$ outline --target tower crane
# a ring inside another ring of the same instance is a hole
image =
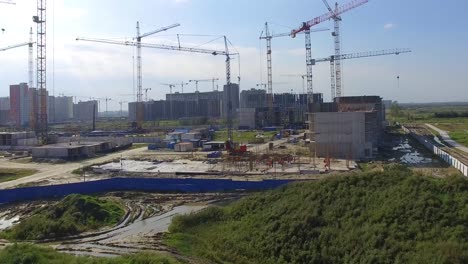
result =
[[[215,82],[219,80],[219,78],[213,78],[211,79],[192,80],[189,80],[189,82],[195,82],[196,88],[197,93],[198,91],[198,83],[201,82],[212,82],[212,88],[214,92],[215,90]]]
[[[29,42],[26,42],[1,48],[0,47],[0,51],[4,51],[15,48],[26,46],[28,46],[28,73],[29,80],[28,81],[28,85],[31,89],[34,85],[33,84],[33,47],[35,42],[33,42],[33,35],[32,26],[30,29],[30,35]]]
[[[308,76],[304,74],[284,74],[281,76],[292,77],[300,77],[302,80],[302,91],[304,95],[305,93],[305,78]]]
[[[305,32],[306,63],[307,75],[307,82],[308,104],[313,103],[313,87],[312,76],[313,78],[312,65],[313,67],[312,60],[311,45],[310,32],[310,28],[332,18],[337,17],[342,14],[350,10],[360,6],[368,2],[370,0],[355,0],[336,8],[333,12],[329,12],[306,22],[303,22],[300,27],[291,31],[291,37],[295,38],[298,33]]]
[[[189,84],[190,83],[180,82],[182,83],[174,84],[174,87],[179,86],[181,86],[181,93],[185,92],[184,91],[184,86]]]
[[[267,94],[267,98],[269,110],[269,122],[271,122],[273,118],[273,90],[272,85],[273,87],[272,64],[272,51],[271,42],[273,38],[291,36],[292,32],[276,34],[271,34],[269,29],[268,22],[265,22],[265,29],[261,33],[259,39],[266,39],[267,61],[267,88],[268,86]],[[325,31],[329,29],[321,28],[323,29],[316,29],[310,31],[312,32]]]
[[[336,58],[340,57],[341,53],[341,43],[340,28],[340,24],[342,20],[340,16],[336,14],[338,10],[338,3],[335,3],[335,9],[333,10],[328,3],[327,0],[322,0],[329,12],[334,14],[332,18],[334,22],[334,32],[332,32],[332,36],[334,37],[334,41],[335,57]],[[336,94],[341,97],[342,91],[342,86],[341,75],[342,71],[341,64],[341,60],[335,60],[331,69],[333,72],[331,75],[331,83],[332,95],[334,95],[336,89]],[[333,99],[335,97],[332,97],[332,101]]]
[[[177,46],[143,43],[138,43],[131,41],[119,41],[102,39],[80,38],[78,36],[77,40],[109,44],[128,46],[135,46],[139,45],[140,47],[160,49],[178,51],[209,54],[216,56],[217,55],[222,55],[226,56],[225,62],[226,66],[226,82],[229,86],[231,84],[230,75],[230,65],[231,55],[238,55],[238,53],[230,53],[228,47],[227,42],[227,38],[228,37],[224,36],[225,51],[212,50],[206,49],[196,48],[192,48]],[[137,125],[141,130],[141,125],[143,120],[143,116],[138,113],[144,110],[137,106]],[[230,126],[232,130],[232,118],[231,121],[231,125],[228,121],[228,129]],[[232,132],[231,130],[230,135],[232,139]],[[227,99],[230,100],[230,98]]]
[[[341,61],[341,60],[361,58],[380,56],[389,55],[398,55],[404,53],[408,53],[412,51],[409,49],[390,49],[386,50],[382,50],[374,51],[362,52],[347,54],[343,54],[337,57],[334,55],[325,58],[315,59],[312,60],[312,65],[322,62],[330,62],[330,66],[331,78],[333,80],[334,73],[334,68],[336,61]],[[331,91],[331,99],[333,100],[336,96],[339,97],[338,93],[335,95],[335,90],[332,82]]]
[[[106,97],[102,98],[91,98],[97,100],[101,100],[105,101],[106,107],[106,108],[105,112],[107,117],[108,117],[108,101],[110,101],[113,99]]]
[[[172,98],[172,89],[176,86],[173,84],[169,84],[161,83],[161,85],[168,86],[170,90],[169,96],[169,100],[170,114],[170,118],[171,120],[173,119],[173,115]]]
[[[37,131],[38,136],[40,140],[44,144],[46,144],[48,139],[48,128],[47,105],[47,77],[46,70],[47,66],[46,53],[47,50],[46,45],[46,14],[47,16],[46,7],[46,0],[37,0],[37,15],[33,17],[33,22],[37,24],[37,28],[36,32],[37,38],[37,43],[36,47],[37,51],[37,65],[36,70],[37,86],[39,97],[39,103],[40,107],[39,116],[39,125]]]
[[[15,48],[29,45],[29,42],[26,42],[22,43],[9,46],[2,48],[0,48],[0,51],[4,51]]]
[[[123,113],[122,109],[122,105],[125,103],[128,103],[128,101],[119,101],[120,109],[120,117],[123,117],[122,111]]]
[[[142,90],[143,92],[142,83],[142,66],[141,47],[142,47],[141,43],[141,39],[148,36],[174,28],[180,26],[180,24],[178,23],[167,26],[144,34],[140,34],[140,26],[138,20],[137,23],[137,27],[136,25],[137,32],[137,36],[133,39],[136,40],[137,54],[137,102],[141,102],[142,100]]]
[[[153,90],[150,88],[145,88],[143,89],[145,92],[145,101],[148,101],[148,91]]]

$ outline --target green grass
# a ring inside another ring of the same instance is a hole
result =
[[[273,136],[278,132],[264,132],[258,131],[260,132],[254,131],[233,131],[234,142],[245,143],[250,143],[255,141],[256,139],[256,135],[259,134],[263,134],[265,142],[268,142],[272,136]],[[220,131],[216,131],[215,133],[214,140],[217,141],[226,141],[227,139],[227,132],[226,130],[222,130]]]
[[[131,147],[127,149],[129,150],[141,148],[146,147],[150,144],[148,143],[133,143]]]
[[[458,131],[450,132],[449,135],[452,139],[458,143],[463,145],[467,147],[468,147],[468,130],[464,130],[462,131]]]
[[[452,176],[442,179],[422,176],[404,167],[394,165],[385,167],[384,171],[370,171],[365,173],[337,176],[314,182],[304,182],[291,184],[274,190],[251,195],[225,207],[212,207],[192,215],[175,217],[170,227],[170,232],[165,239],[167,244],[176,248],[182,253],[197,256],[218,263],[468,263],[468,181],[460,176]]]
[[[114,258],[79,257],[57,252],[50,248],[27,244],[14,244],[0,251],[0,263],[5,264],[61,264],[65,263],[70,264],[174,264],[181,263],[173,258],[165,255],[149,252],[142,252],[137,254]]]
[[[38,170],[30,169],[19,169],[5,168],[1,168],[0,171],[0,183],[2,182],[6,182],[15,180],[35,174]]]
[[[117,224],[123,216],[125,211],[122,205],[116,202],[89,196],[75,194],[68,196],[55,205],[45,207],[40,209],[30,217],[21,221],[20,223],[1,233],[1,237],[11,240],[33,240],[50,239],[74,235],[87,231],[94,230],[107,226],[111,226]]]

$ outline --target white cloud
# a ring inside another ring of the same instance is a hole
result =
[[[387,30],[391,29],[395,27],[395,24],[391,23],[388,23],[384,25],[384,29],[388,29]]]

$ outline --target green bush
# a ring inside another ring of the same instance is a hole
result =
[[[135,255],[131,255],[115,258],[102,258],[78,257],[57,252],[52,249],[28,244],[15,244],[0,251],[0,263],[5,264],[61,264],[65,263],[70,264],[172,264],[181,263],[171,258],[162,255],[149,252],[143,252]]]
[[[22,221],[17,225],[3,233],[2,236],[8,239],[17,240],[33,240],[48,239],[74,235],[85,231],[98,229],[105,226],[113,225],[119,222],[125,212],[123,208],[120,204],[107,200],[89,196],[75,194],[68,196],[57,204],[52,206],[48,206],[36,212],[30,217]]]
[[[231,263],[468,263],[468,180],[453,175],[444,180],[417,175],[408,169],[400,166],[390,166],[381,171],[372,171],[358,175],[339,176],[315,182],[303,182],[291,184],[275,190],[259,193],[240,200],[224,208],[176,218],[171,227],[171,233],[165,238],[168,244],[179,249],[184,253],[193,254],[216,262]]]

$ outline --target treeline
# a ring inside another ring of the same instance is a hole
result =
[[[459,112],[453,111],[435,112],[434,115],[435,118],[453,118],[464,117],[468,117],[468,109],[467,111]]]
[[[170,227],[170,234],[165,238],[168,244],[175,247],[185,254],[195,255],[217,263],[401,263],[468,263],[468,181],[460,176],[453,176],[446,179],[437,179],[417,175],[408,169],[400,166],[389,166],[382,172],[370,172],[357,175],[340,176],[315,182],[296,183],[271,191],[259,193],[240,200],[226,207],[213,207],[198,213],[187,216],[179,216],[174,219]]]

